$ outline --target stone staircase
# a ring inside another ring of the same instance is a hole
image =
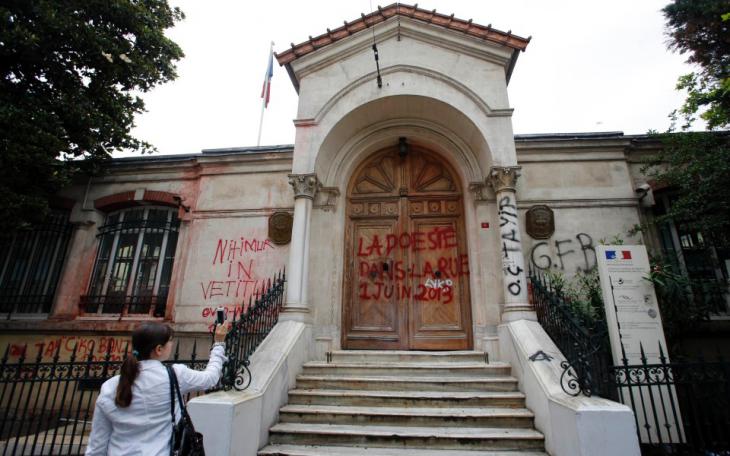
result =
[[[444,352],[373,351],[339,351],[331,353],[331,362],[309,362],[304,365],[303,373],[297,377],[296,389],[289,392],[289,403],[280,410],[280,422],[270,429],[270,442],[258,455],[317,456],[353,455],[488,456],[544,456],[544,436],[534,429],[532,412],[525,408],[525,397],[517,388],[517,380],[510,376],[511,368],[507,363],[486,363],[486,354],[472,351]]]

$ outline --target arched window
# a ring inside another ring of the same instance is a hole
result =
[[[87,315],[92,314],[147,315],[158,317],[164,317],[180,223],[177,214],[177,209],[165,207],[142,206],[122,210],[108,214],[104,224],[99,230],[98,235],[100,242],[88,295],[82,296],[81,305],[82,312]]]

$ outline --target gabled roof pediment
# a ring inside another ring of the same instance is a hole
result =
[[[447,15],[418,8],[417,3],[413,6],[401,3],[395,3],[385,7],[378,7],[377,11],[366,15],[361,13],[361,18],[345,24],[333,30],[327,29],[327,33],[314,37],[310,36],[309,40],[298,44],[291,43],[290,49],[280,53],[275,54],[280,65],[285,65],[301,57],[349,36],[383,22],[395,16],[401,16],[448,29],[518,50],[523,52],[530,41],[531,37],[525,38],[512,34],[511,31],[505,32],[492,28],[491,24],[486,26],[474,23],[471,19],[467,20],[456,18],[452,15]]]
[[[291,64],[297,60],[370,28],[395,18],[402,18],[422,24],[426,24],[479,40],[483,40],[485,43],[511,51],[512,55],[511,62],[506,70],[508,79],[518,53],[525,50],[532,37],[525,38],[512,34],[511,31],[505,32],[492,28],[491,24],[486,26],[474,23],[471,19],[466,20],[457,18],[452,15],[437,13],[435,9],[430,11],[418,8],[418,4],[412,5],[400,3],[395,3],[385,7],[378,6],[378,10],[368,14],[361,14],[360,18],[350,22],[345,21],[344,25],[332,30],[328,28],[326,33],[314,37],[310,36],[308,41],[297,44],[291,43],[290,49],[274,54],[279,64],[286,67],[295,86],[298,91],[298,82],[293,72]]]

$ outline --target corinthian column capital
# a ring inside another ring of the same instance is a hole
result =
[[[495,192],[498,192],[506,190],[515,192],[516,188],[516,184],[517,180],[520,175],[521,166],[492,166],[490,170],[489,176],[487,180],[488,184],[493,188]]]
[[[304,198],[313,199],[321,185],[317,178],[316,174],[311,173],[309,174],[289,174],[289,184],[293,187],[295,195],[295,199]]]

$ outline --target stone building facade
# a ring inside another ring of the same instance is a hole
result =
[[[129,332],[137,322],[152,319],[172,323],[180,340],[207,340],[216,307],[239,313],[273,275],[286,269],[287,296],[280,322],[302,324],[306,359],[322,359],[332,350],[365,348],[486,351],[495,360],[505,356],[498,328],[504,323],[536,319],[528,299],[527,268],[575,273],[596,267],[595,245],[619,236],[627,243],[645,243],[653,252],[681,251],[685,242],[677,229],[628,234],[652,218],[658,201],[667,201],[640,172],[642,156],[658,146],[648,138],[615,132],[568,134],[513,135],[507,86],[518,57],[527,47],[530,39],[407,5],[395,4],[277,54],[300,95],[294,145],[206,150],[199,154],[115,159],[105,173],[62,191],[55,205],[53,224],[40,234],[18,233],[4,237],[0,281],[2,342],[9,347],[9,357],[19,356],[25,343],[69,356],[72,346],[106,348],[121,359]],[[721,260],[714,273],[726,281],[728,272]],[[375,41],[379,57],[376,66],[372,48]]]

